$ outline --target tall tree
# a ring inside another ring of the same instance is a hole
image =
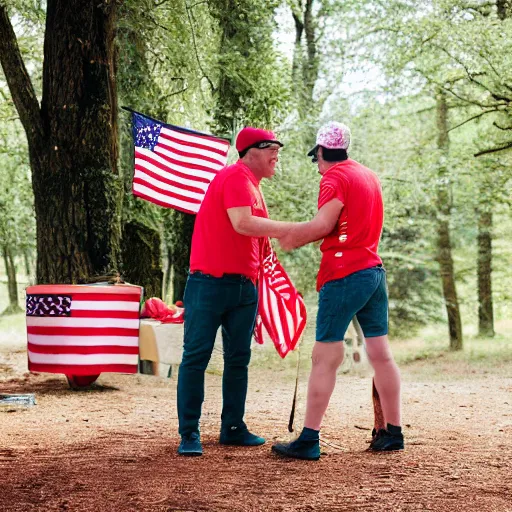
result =
[[[478,312],[478,332],[481,337],[493,337],[495,333],[494,326],[494,312],[492,290],[492,262],[493,258],[492,247],[493,212],[493,202],[490,197],[489,190],[493,188],[489,179],[480,180],[481,184],[478,196],[477,220],[478,228],[478,234],[477,238],[478,246],[477,268]],[[502,22],[512,17],[512,2],[508,0],[497,0],[496,5],[498,18]],[[502,127],[503,131],[512,131],[512,114],[509,112],[502,116],[508,119],[508,126]],[[495,120],[495,127],[501,126]],[[511,102],[512,98],[509,98],[509,106]]]
[[[25,261],[27,278],[31,279],[30,260],[34,248],[35,230],[35,224],[33,216],[33,199],[30,181],[30,169],[28,163],[28,157],[25,146],[25,137],[12,103],[7,99],[8,95],[0,88],[0,96],[5,100],[0,103],[0,246],[6,271],[9,304],[4,313],[9,314],[21,311],[19,304],[17,262],[19,266],[21,256]]]
[[[295,27],[295,38],[292,73],[292,86],[294,90],[294,95],[298,105],[299,114],[302,119],[307,119],[314,109],[313,93],[315,85],[317,81],[319,72],[319,59],[317,47],[317,21],[313,12],[314,0],[292,0],[287,3],[291,9]]]
[[[479,336],[486,337],[493,337],[495,333],[494,330],[494,316],[492,294],[492,230],[493,214],[489,204],[479,200],[479,207],[477,211],[478,223],[478,234],[477,238],[478,248],[477,266],[478,300],[478,330]]]
[[[130,121],[127,115],[120,131],[120,142],[121,154],[120,165],[124,191],[122,213],[121,274],[126,281],[143,286],[145,298],[154,297],[162,297],[163,274],[162,269],[161,208],[148,202],[135,198],[132,193],[133,167],[133,140]],[[152,15],[156,4],[147,0],[140,1],[126,0],[120,10],[117,37],[117,44],[119,51],[118,87],[120,100],[123,104],[136,109],[157,119],[166,119],[166,114],[160,88],[156,83],[149,63],[147,50],[154,38],[155,25],[148,22],[147,17]]]
[[[443,90],[439,90],[436,97],[437,107],[437,121],[438,137],[437,142],[439,153],[437,188],[438,259],[443,288],[444,299],[447,313],[450,341],[450,349],[460,351],[463,347],[463,334],[458,299],[456,290],[450,231],[450,220],[452,205],[450,190],[450,175],[448,169],[449,147],[448,120],[448,109],[446,99],[446,94]]]
[[[117,3],[109,0],[47,0],[42,96],[41,105],[26,69],[5,4],[0,5],[0,60],[14,102],[27,136],[35,202],[37,233],[37,281],[48,283],[74,283],[87,281],[95,276],[116,273],[118,266],[120,243],[120,185],[117,173],[117,95],[115,81],[115,52],[114,43]]]

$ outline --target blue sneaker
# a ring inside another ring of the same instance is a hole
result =
[[[223,445],[242,446],[259,446],[265,444],[265,439],[248,431],[247,427],[244,425],[239,427],[234,426],[227,428],[222,428],[221,430],[219,442]]]
[[[203,453],[202,445],[201,444],[199,434],[196,432],[190,433],[192,434],[182,436],[180,444],[177,451],[179,455],[188,456],[201,456]]]
[[[319,440],[304,440],[299,438],[289,443],[277,443],[272,446],[272,452],[273,452],[283,457],[305,460],[319,460],[320,456],[320,449]]]

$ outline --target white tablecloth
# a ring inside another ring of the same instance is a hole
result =
[[[184,328],[183,324],[165,324],[155,320],[145,319],[140,321],[139,346],[139,354],[140,360],[153,362],[153,375],[168,376],[169,366],[176,366],[180,364],[182,358],[183,342],[183,332]]]

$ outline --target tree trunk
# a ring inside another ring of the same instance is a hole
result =
[[[28,138],[35,204],[37,233],[37,281],[41,283],[73,283],[86,282],[95,276],[116,273],[118,269],[120,228],[119,215],[121,190],[117,173],[117,107],[115,77],[115,50],[114,43],[117,3],[106,0],[48,0],[44,48],[43,93],[40,109],[21,57],[14,33],[4,7],[0,7],[0,57],[10,90]]]
[[[26,247],[23,251],[23,255],[25,267],[26,276],[29,283],[32,282],[31,275],[32,275],[31,264],[31,257],[30,250]]]
[[[478,331],[480,336],[485,337],[494,337],[494,326],[491,272],[492,274],[492,211],[488,211],[487,207],[484,204],[482,208],[478,213],[478,259],[477,264],[479,327]]]
[[[172,249],[168,244],[166,247],[166,262],[164,274],[163,285],[163,297],[164,301],[168,300],[171,293],[172,288],[171,284],[172,280],[173,269],[172,258]]]
[[[303,2],[289,2],[295,26],[295,42],[292,67],[292,74],[293,92],[302,126],[306,128],[301,135],[301,141],[304,147],[310,148],[314,143],[316,136],[318,113],[321,106],[312,98],[319,71],[319,61],[317,51],[317,38],[316,29],[317,23],[314,16],[313,9],[314,0],[307,0]],[[303,38],[305,42],[305,50],[303,46]]]
[[[173,302],[179,301],[183,301],[185,287],[189,269],[190,262],[191,242],[195,219],[194,215],[187,214],[177,211],[174,212],[178,225],[174,232],[172,254],[173,278]]]
[[[447,121],[447,106],[445,92],[439,91],[437,95],[437,113],[438,147],[440,154],[437,182],[437,213],[438,223],[437,227],[438,239],[438,256],[445,304],[447,312],[451,350],[461,350],[463,346],[463,340],[461,320],[455,282],[454,269],[449,225],[451,213],[450,179],[447,162],[449,147],[449,139]]]
[[[301,87],[302,81],[302,69],[303,61],[302,40],[302,36],[304,29],[304,24],[302,20],[302,12],[297,12],[293,11],[292,14],[295,26],[295,40],[292,65],[292,86],[294,95],[299,104],[302,104],[301,97],[303,93],[303,88]]]
[[[2,251],[6,271],[9,302],[9,305],[3,313],[4,314],[11,314],[21,312],[22,310],[19,305],[18,298],[16,271],[15,263],[11,249],[7,246],[3,246]]]
[[[498,0],[496,1],[497,13],[500,20],[504,20],[512,16],[512,0]]]
[[[316,40],[316,25],[312,10],[314,0],[306,0],[304,15],[304,28],[306,40],[307,58],[304,70],[304,83],[307,97],[312,103],[314,87],[318,77],[319,64],[317,55]]]
[[[132,221],[123,225],[122,248],[123,254],[122,275],[124,280],[144,287],[144,300],[153,297],[162,298],[162,277],[160,243],[160,238],[159,233],[141,223],[136,221]]]
[[[128,116],[120,131],[121,149],[121,171],[124,188],[122,211],[122,241],[121,246],[123,279],[143,287],[145,298],[154,297],[164,298],[162,292],[162,278],[161,233],[155,210],[161,208],[132,195],[132,184],[134,171],[133,136]],[[121,24],[117,38],[119,50],[119,93],[124,103],[129,106],[135,105],[145,113],[159,119],[165,118],[165,114],[155,97],[159,97],[161,93],[153,81],[146,57],[146,42],[141,33],[131,28],[130,22],[134,15],[132,3],[126,3],[120,15],[127,20]]]

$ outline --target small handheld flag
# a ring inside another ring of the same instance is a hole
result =
[[[255,330],[255,338],[258,343],[263,343],[264,329],[273,342],[277,351],[282,358],[295,349],[306,326],[307,314],[306,308],[302,297],[296,289],[288,275],[281,264],[272,248],[268,238],[264,238],[261,247],[261,262],[258,283],[259,302]]]

